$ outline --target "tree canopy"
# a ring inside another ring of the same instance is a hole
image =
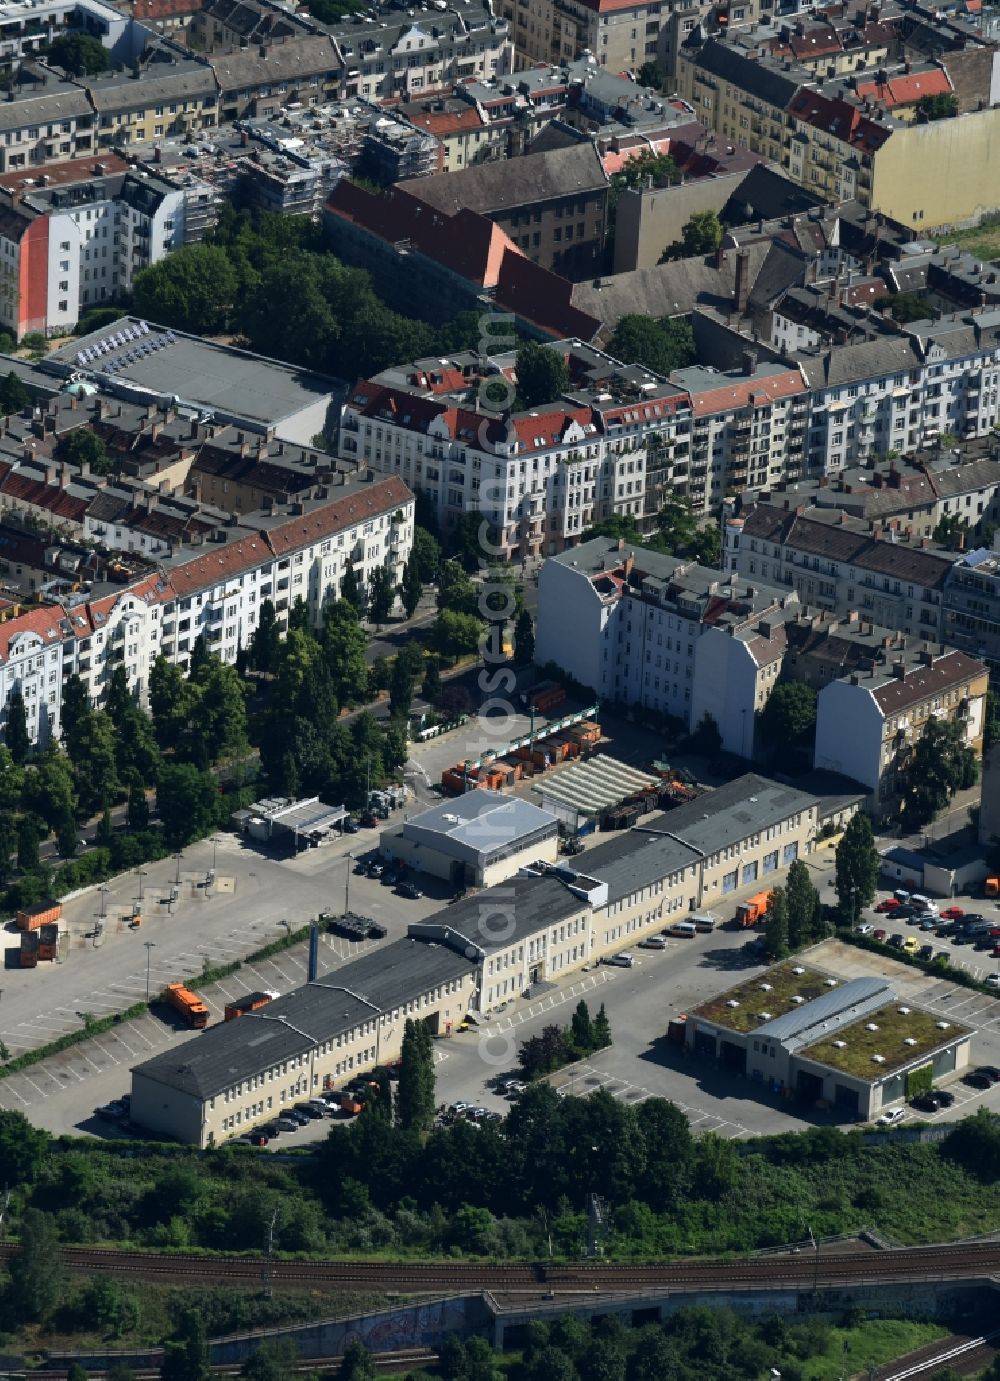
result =
[[[81,32],[73,32],[58,35],[45,52],[48,62],[63,69],[73,76],[95,75],[110,68],[110,54],[95,36]]]
[[[965,742],[964,721],[931,717],[927,721],[907,766],[907,784],[902,803],[903,822],[907,828],[918,829],[933,820],[945,807],[958,791],[973,786],[978,779],[979,770],[976,752]]]
[[[716,211],[695,212],[682,227],[681,239],[667,246],[660,257],[660,264],[673,260],[711,254],[717,249],[721,242],[723,234],[723,226]]]
[[[835,883],[841,913],[850,918],[852,925],[856,923],[861,910],[872,903],[876,894],[879,869],[879,855],[876,847],[870,819],[859,810],[848,823],[836,850]]]
[[[608,343],[608,353],[626,363],[637,363],[666,376],[673,370],[691,365],[697,359],[693,333],[690,323],[684,318],[654,318],[642,315],[628,314],[621,317]]]
[[[214,334],[224,329],[237,298],[239,287],[238,276],[224,248],[213,244],[197,243],[184,246],[157,263],[140,271],[136,276],[133,287],[133,305],[138,314],[160,324],[196,334]]]
[[[809,746],[815,733],[817,711],[817,696],[815,691],[804,682],[792,681],[787,682],[779,681],[772,689],[758,719],[758,725],[762,740],[770,749],[786,749],[793,746]]]
[[[530,408],[555,402],[568,386],[568,371],[564,360],[558,349],[532,341],[525,341],[518,349],[516,359],[517,391],[518,397],[526,408]]]

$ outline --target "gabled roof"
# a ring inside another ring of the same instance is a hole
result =
[[[333,39],[327,35],[316,34],[267,45],[264,57],[257,47],[236,50],[230,53],[209,55],[207,61],[217,80],[222,92],[234,92],[279,81],[293,81],[299,78],[339,73],[344,64],[339,50]]]
[[[940,68],[930,68],[919,72],[890,75],[885,82],[874,81],[866,83],[859,83],[856,89],[859,97],[878,101],[890,109],[899,106],[915,104],[924,97],[951,94],[953,88],[945,71]]]
[[[413,494],[401,478],[390,476],[361,487],[351,487],[342,498],[334,499],[307,513],[290,517],[286,521],[267,530],[266,537],[274,553],[278,557],[363,522],[370,518],[392,513],[413,500]]]
[[[607,181],[597,149],[589,142],[566,148],[473,166],[460,171],[407,180],[399,184],[399,188],[448,215],[467,209],[488,215],[607,188]]]

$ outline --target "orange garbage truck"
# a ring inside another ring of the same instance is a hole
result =
[[[209,1014],[206,1004],[182,983],[176,982],[167,985],[164,991],[164,999],[181,1014],[193,1028],[200,1029],[206,1026]]]
[[[750,928],[759,924],[763,921],[769,906],[771,894],[771,889],[756,894],[737,905],[735,917],[735,922],[738,928]]]

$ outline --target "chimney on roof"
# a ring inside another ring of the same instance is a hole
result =
[[[750,286],[749,255],[743,250],[737,256],[736,265],[734,298],[737,311],[742,315],[747,311],[749,298]]]
[[[745,377],[751,377],[754,373],[757,366],[758,359],[756,350],[744,350],[742,353],[742,371]]]
[[[892,675],[897,679],[905,680],[906,668],[904,660],[895,660],[892,665]]]

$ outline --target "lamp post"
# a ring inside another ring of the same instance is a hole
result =
[[[139,882],[139,894],[138,899],[141,904],[143,898],[143,881],[145,874],[145,870],[141,867],[137,870],[137,874]]]
[[[148,1006],[149,1001],[151,949],[155,947],[155,942],[149,941],[144,942],[147,953],[145,999]]]
[[[213,846],[213,861],[212,866],[213,874],[216,870],[217,860],[218,838],[217,836],[213,836],[211,841]]]
[[[106,918],[106,903],[107,885],[102,883],[100,887],[101,903],[100,917],[102,919]]]
[[[181,866],[182,852],[177,850],[174,855],[176,866],[175,884],[179,886],[181,878]]]
[[[350,914],[349,903],[349,893],[351,870],[354,859],[353,854],[349,851],[344,858],[347,864],[345,876],[345,902],[344,913],[345,917]]]

